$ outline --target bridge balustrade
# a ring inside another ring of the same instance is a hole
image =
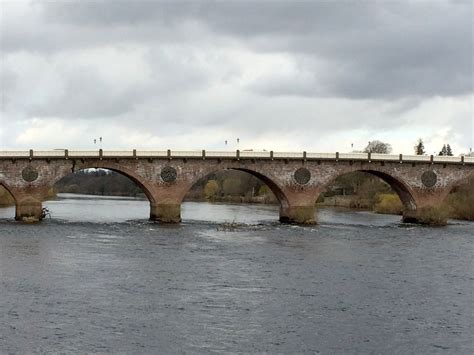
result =
[[[400,160],[400,156],[399,155],[381,154],[375,153],[371,153],[371,160],[375,160],[392,161],[398,161]]]
[[[102,157],[132,157],[133,155],[133,151],[103,151]]]
[[[306,156],[307,158],[314,159],[336,159],[336,153],[307,153]]]
[[[297,158],[304,159],[303,152],[274,152],[273,155],[274,158]]]
[[[437,162],[459,162],[461,161],[461,157],[447,156],[434,156],[433,160]]]
[[[90,151],[68,151],[68,156],[71,157],[99,157],[99,151],[97,150],[92,151],[88,150]]]
[[[430,161],[431,159],[431,157],[430,156],[420,155],[403,155],[403,161]]]
[[[167,151],[136,151],[136,156],[139,157],[167,157],[168,154]]]
[[[171,156],[174,157],[202,157],[202,151],[171,151]]]
[[[252,158],[270,158],[270,152],[264,151],[240,151],[240,157],[247,158],[245,157]]]
[[[339,159],[343,159],[358,160],[367,160],[368,158],[368,154],[366,153],[339,153]]]
[[[237,155],[236,151],[206,151],[206,157],[221,158],[235,158]]]
[[[29,157],[29,151],[0,151],[0,157],[8,157],[6,158],[15,157]]]
[[[40,151],[34,150],[33,152],[33,156],[36,157],[65,157],[65,150],[61,150],[45,151]]]

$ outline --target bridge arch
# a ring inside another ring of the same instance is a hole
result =
[[[8,186],[9,185],[1,181],[0,182],[0,186],[4,188],[10,195],[13,199],[13,200],[15,207],[16,208],[18,204],[19,199],[15,192]]]
[[[223,171],[231,171],[231,170],[244,172],[248,174],[253,176],[265,184],[272,192],[274,194],[280,205],[280,212],[288,208],[290,204],[289,199],[283,188],[273,179],[267,175],[259,171],[247,168],[239,167],[221,167],[223,168],[211,169],[207,170],[191,179],[184,190],[181,193],[179,197],[179,203],[182,203],[186,195],[198,181],[207,177],[212,174],[217,173]]]
[[[317,198],[339,177],[350,173],[359,172],[368,174],[377,177],[389,185],[392,189],[397,194],[406,210],[416,210],[417,206],[415,195],[409,185],[400,178],[392,175],[386,172],[378,170],[366,169],[357,169],[353,170],[350,170],[339,173],[331,178],[331,180],[321,186]]]
[[[12,197],[15,203],[17,203],[18,199],[18,198],[12,188],[9,187],[9,185],[1,181],[0,182],[0,186],[4,188]]]
[[[151,211],[157,202],[153,187],[150,183],[133,171],[116,163],[108,162],[99,162],[101,163],[87,164],[80,164],[78,167],[74,166],[73,169],[62,170],[56,174],[50,183],[50,187],[52,187],[58,182],[62,179],[73,174],[77,172],[82,171],[89,169],[100,169],[109,170],[119,174],[128,178],[136,184],[146,196],[150,203],[150,217],[151,215]]]

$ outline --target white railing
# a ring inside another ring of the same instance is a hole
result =
[[[431,160],[430,156],[420,155],[403,155],[402,160],[405,161],[429,161]],[[459,160],[460,162],[460,157]]]
[[[29,151],[0,151],[0,157],[28,157],[29,155]]]
[[[366,153],[340,153],[339,155],[339,159],[351,159],[358,160],[362,159],[363,160],[367,160],[368,158],[368,154]]]
[[[202,151],[171,151],[171,157],[201,157],[203,156]]]
[[[103,151],[102,157],[128,157],[133,156],[133,150],[129,151]]]
[[[371,153],[371,160],[381,160],[388,161],[386,160],[394,161],[398,161],[400,160],[400,156],[398,155],[380,154],[375,153]]]
[[[96,151],[69,151],[68,154],[69,157],[99,157],[99,151],[95,150]],[[35,156],[35,154],[33,151],[33,156]]]
[[[240,151],[240,157],[244,158],[248,157],[249,158],[270,158],[270,152],[264,151]]]
[[[206,157],[217,158],[235,158],[237,155],[236,151],[205,151]]]
[[[439,162],[458,162],[460,161],[460,157],[448,156],[434,156],[434,161]]]
[[[273,155],[274,158],[303,158],[303,152],[274,152]]]
[[[307,153],[306,156],[309,159],[336,159],[336,153]]]
[[[161,158],[233,158],[251,159],[253,158],[270,159],[303,159],[316,160],[320,159],[335,160],[338,158],[342,160],[348,160],[369,161],[369,154],[365,153],[315,153],[293,152],[251,151],[204,151],[200,150],[188,151],[177,151],[169,150],[153,151],[131,150],[86,150],[78,151],[62,149],[55,150],[0,151],[0,159],[17,158],[109,158],[119,157],[124,158],[148,158],[152,157]],[[474,164],[474,157],[435,156],[421,155],[402,155],[401,162],[431,162],[432,159],[434,163],[461,163],[464,158],[464,163]],[[394,155],[370,153],[370,161],[400,161],[400,155]]]
[[[64,157],[65,155],[65,151],[63,150],[55,150],[51,151],[34,151],[34,156],[39,157]],[[29,153],[28,154],[29,156]]]
[[[167,151],[136,151],[136,156],[139,157],[167,157]]]

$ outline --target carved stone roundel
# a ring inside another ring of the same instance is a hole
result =
[[[177,178],[177,172],[175,168],[169,166],[165,166],[161,171],[161,178],[164,182],[169,183],[175,182]]]
[[[435,186],[437,181],[437,176],[435,172],[431,171],[425,171],[421,176],[421,180],[424,186],[431,188]]]
[[[38,177],[38,171],[33,167],[29,165],[22,170],[22,178],[27,182],[31,182],[35,181]]]
[[[311,175],[310,171],[308,169],[304,168],[300,168],[296,170],[294,174],[294,178],[297,183],[301,185],[305,185],[306,184],[310,181]]]

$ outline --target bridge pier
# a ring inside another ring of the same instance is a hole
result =
[[[155,221],[162,223],[172,224],[181,223],[181,203],[159,203],[155,204],[151,203],[150,206],[150,220]]]
[[[444,189],[439,189],[434,193],[429,193],[417,194],[415,198],[416,202],[416,208],[406,208],[403,212],[402,222],[407,223],[411,223],[431,225],[445,225],[447,222],[448,214],[442,204],[450,190],[446,188]]]
[[[287,207],[281,206],[280,209],[280,216],[279,220],[283,223],[308,225],[316,224],[315,213],[316,210],[314,205],[310,206],[285,206]]]
[[[17,201],[16,205],[15,220],[19,221],[28,222],[37,222],[41,221],[43,217],[42,210],[42,202],[31,197],[27,197],[27,198]]]

